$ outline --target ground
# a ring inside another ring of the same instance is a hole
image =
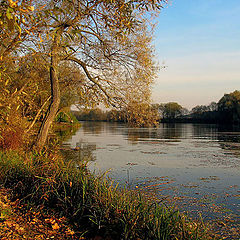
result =
[[[20,240],[25,239],[29,240],[54,239],[67,239],[71,240],[78,239],[84,239],[86,238],[81,238],[79,233],[75,233],[69,225],[64,217],[60,218],[49,216],[41,210],[36,211],[30,208],[30,210],[26,211],[26,206],[21,205],[20,201],[11,201],[9,195],[8,190],[0,187],[0,240]]]

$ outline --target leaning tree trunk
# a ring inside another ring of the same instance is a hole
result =
[[[53,43],[51,51],[51,56],[50,73],[51,93],[51,101],[48,109],[46,113],[43,121],[39,130],[36,143],[36,146],[38,150],[42,150],[43,147],[47,139],[49,129],[55,117],[59,107],[60,101],[60,92],[58,74],[59,58],[59,54],[58,56],[60,37],[61,31],[59,30],[58,32],[57,30],[53,39]]]

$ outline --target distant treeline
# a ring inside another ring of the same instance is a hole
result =
[[[240,124],[240,91],[236,91],[226,94],[217,102],[213,102],[208,105],[200,105],[196,106],[189,111],[188,109],[184,108],[179,104],[175,102],[171,102],[164,104],[153,104],[151,107],[152,114],[158,115],[158,120],[162,122],[174,122],[197,123],[209,123],[232,124]],[[74,114],[78,120],[83,121],[98,121],[121,122],[128,122],[128,116],[127,110],[119,110],[113,109],[108,111],[104,111],[98,108],[93,109],[86,109],[79,111],[75,111]]]
[[[232,92],[233,93],[225,94],[217,103],[213,102],[208,105],[200,105],[196,106],[189,111],[188,109],[184,108],[180,105],[178,103],[172,102],[165,104],[157,104],[161,118],[161,122],[175,122],[198,123],[208,123],[231,124],[235,124],[240,125],[240,91],[236,91]]]
[[[82,121],[98,121],[117,122],[128,122],[127,117],[126,111],[122,110],[118,110],[114,109],[108,111],[104,111],[99,108],[95,108],[93,109],[83,109],[79,111],[73,111],[73,113],[77,119],[77,120]]]

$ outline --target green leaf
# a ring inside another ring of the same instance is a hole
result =
[[[11,9],[9,7],[6,12],[6,16],[9,20],[13,19],[13,15],[11,13]]]

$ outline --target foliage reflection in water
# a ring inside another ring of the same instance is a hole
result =
[[[157,128],[142,128],[138,129],[130,128],[123,124],[98,122],[82,122],[82,126],[69,140],[64,143],[71,147],[69,148],[81,151],[94,161],[89,164],[90,170],[104,172],[110,170],[109,176],[124,186],[126,183],[129,188],[138,188],[160,200],[176,204],[181,210],[189,212],[190,216],[198,216],[200,212],[205,220],[214,219],[231,219],[235,227],[239,225],[240,190],[239,192],[240,172],[240,133],[239,129],[229,128],[215,125],[195,124],[162,124]]]

